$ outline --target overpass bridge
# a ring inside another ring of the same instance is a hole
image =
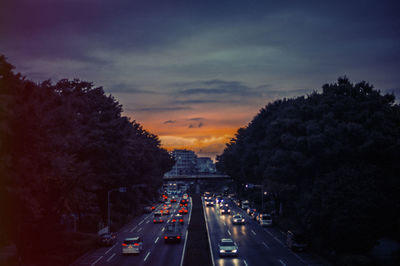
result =
[[[168,176],[164,176],[163,179],[165,181],[193,181],[206,180],[211,181],[215,180],[216,181],[231,180],[231,177],[227,175],[221,174],[198,174],[196,175],[186,175]]]

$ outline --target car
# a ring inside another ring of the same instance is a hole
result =
[[[141,238],[139,237],[135,237],[131,238],[127,238],[123,241],[122,246],[122,254],[139,254],[143,249],[143,243]]]
[[[188,196],[189,197],[187,193],[183,194],[182,198],[186,200],[188,200]]]
[[[183,207],[177,211],[179,212],[177,213],[182,214],[187,214],[188,212],[189,211],[185,208]]]
[[[271,226],[273,223],[272,216],[269,214],[268,214],[262,213],[264,214],[259,214],[257,218],[257,220],[261,226]]]
[[[167,202],[163,204],[162,207],[162,208],[167,209],[171,209],[172,208],[172,204],[169,202]]]
[[[231,239],[227,238],[222,238],[219,243],[218,246],[218,252],[220,257],[225,256],[238,256],[238,247],[236,243]]]
[[[214,201],[212,200],[206,200],[205,204],[207,207],[214,206]]]
[[[159,211],[158,211],[154,213],[153,219],[153,223],[163,223],[164,221],[162,217],[162,213]]]
[[[257,211],[257,209],[253,208],[248,208],[246,212],[247,212],[248,215],[251,215],[252,213]]]
[[[164,215],[169,215],[170,213],[169,209],[164,208],[160,210],[161,214]]]
[[[100,245],[107,246],[111,246],[115,244],[116,242],[116,234],[114,233],[104,233],[99,236],[98,242]]]
[[[176,203],[177,201],[176,197],[174,196],[172,196],[170,202],[172,203]]]
[[[182,236],[181,227],[176,224],[168,224],[165,229],[164,234],[164,239],[165,243],[172,242],[180,242],[182,238]]]
[[[186,206],[184,207],[188,206],[188,200],[186,199],[182,199],[180,202],[179,206],[182,207],[183,207]]]
[[[184,224],[184,220],[182,214],[177,213],[179,214],[174,215],[171,220],[170,223],[175,223]]]
[[[232,223],[235,224],[245,224],[245,220],[243,216],[239,214],[235,214],[232,218]]]
[[[298,231],[289,230],[288,232],[287,230],[287,236],[286,243],[288,247],[294,251],[305,251],[308,247],[308,241],[306,236],[304,232]]]
[[[231,214],[231,210],[229,208],[225,207],[224,207],[220,209],[220,214]]]

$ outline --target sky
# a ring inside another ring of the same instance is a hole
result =
[[[201,0],[196,1],[106,0],[0,0],[0,52],[16,67],[16,71],[37,82],[49,79],[55,82],[63,78],[91,81],[96,86],[102,86],[107,94],[112,94],[123,106],[125,115],[138,122],[147,130],[159,136],[163,147],[168,149],[183,148],[194,150],[201,156],[214,157],[222,152],[225,146],[240,127],[245,127],[260,110],[274,100],[305,95],[321,88],[323,84],[335,82],[339,76],[347,76],[352,82],[367,81],[383,92],[395,93],[400,98],[400,1],[340,0],[333,1],[263,0],[231,1]]]

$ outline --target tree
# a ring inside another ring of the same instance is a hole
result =
[[[289,99],[279,100],[269,104],[258,113],[246,128],[239,130],[237,135],[226,147],[222,155],[218,156],[218,165],[229,174],[240,173],[245,180],[254,180],[265,185],[275,195],[276,199],[284,202],[287,211],[317,238],[321,238],[324,246],[341,252],[348,251],[360,252],[371,248],[378,236],[398,230],[399,215],[396,209],[400,208],[400,183],[397,176],[400,169],[396,161],[400,154],[400,110],[393,95],[383,95],[366,82],[353,84],[346,77],[338,79],[337,83],[324,85],[322,93],[314,92],[310,95]]]

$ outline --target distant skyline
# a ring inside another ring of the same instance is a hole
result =
[[[76,78],[92,82],[114,96],[123,106],[125,115],[142,124],[145,129],[159,136],[166,149],[183,148],[193,150],[200,156],[216,157],[239,128],[246,126],[251,120],[267,103],[280,98],[304,95],[320,89],[323,84],[335,82],[338,77],[346,75],[352,82],[367,81],[384,92],[394,92],[399,98],[400,78],[400,1],[339,1],[205,1],[59,0],[2,0],[0,6],[0,54],[4,54],[20,73],[35,81],[50,79],[55,82],[63,78]]]

